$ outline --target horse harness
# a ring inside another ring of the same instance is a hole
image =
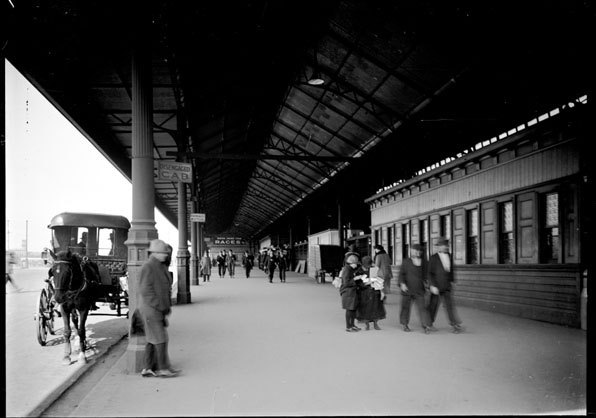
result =
[[[55,287],[56,293],[56,301],[59,303],[63,303],[69,300],[73,300],[77,298],[80,293],[85,290],[88,285],[87,280],[83,271],[80,271],[83,275],[82,285],[77,290],[71,290],[72,281],[74,274],[72,266],[68,272],[68,279],[66,285],[66,287],[62,281],[61,287]],[[61,273],[61,265],[65,263],[64,269],[73,264],[69,261],[57,260],[52,268],[52,272],[54,276]],[[62,292],[62,297],[58,301],[58,291]],[[54,280],[56,286],[57,285],[56,280]]]

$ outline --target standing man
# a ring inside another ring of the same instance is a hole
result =
[[[378,244],[374,248],[375,253],[374,260],[374,264],[378,269],[378,276],[384,280],[384,293],[389,295],[390,291],[390,282],[393,277],[391,267],[391,260],[389,254],[387,254],[382,245]]]
[[[151,241],[148,251],[150,255],[148,260],[143,264],[140,275],[139,284],[140,303],[139,308],[143,321],[146,338],[145,359],[145,366],[141,373],[142,377],[174,377],[179,372],[171,368],[167,351],[168,335],[166,329],[168,324],[167,317],[171,312],[171,277],[169,273],[167,264],[171,255],[171,251],[169,247],[164,241],[157,239]]]
[[[200,274],[203,278],[203,282],[208,282],[210,281],[211,269],[211,258],[209,254],[209,250],[207,249],[206,249],[202,258],[201,257],[200,266]]]
[[[426,279],[426,264],[422,258],[423,248],[420,244],[413,244],[411,257],[404,259],[399,272],[398,281],[402,296],[401,300],[400,323],[406,333],[411,331],[408,325],[410,320],[411,306],[412,301],[416,304],[423,329],[427,335],[430,331],[430,320],[428,312],[425,305]]]
[[[452,297],[452,287],[454,282],[454,278],[451,257],[449,251],[449,242],[445,237],[440,237],[437,242],[438,253],[432,255],[429,261],[428,276],[431,294],[429,306],[431,328],[435,320],[440,302],[443,301],[450,325],[453,327],[453,332],[458,333],[462,332],[461,322],[455,308]]]

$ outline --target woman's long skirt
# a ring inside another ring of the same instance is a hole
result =
[[[367,321],[374,321],[386,318],[386,313],[384,305],[381,299],[381,292],[369,286],[367,286],[359,291],[359,297],[357,317],[358,320]]]

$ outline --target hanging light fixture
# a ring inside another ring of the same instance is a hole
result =
[[[309,85],[316,86],[323,85],[325,82],[316,71],[315,71],[311,77],[307,82]]]
[[[308,84],[314,86],[318,86],[322,85],[326,82],[325,81],[321,76],[319,70],[318,71],[317,54],[316,49],[313,50],[314,61],[313,72],[310,77],[307,81]]]

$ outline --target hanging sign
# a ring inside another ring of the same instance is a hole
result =
[[[172,161],[161,161],[161,159],[158,163],[158,179],[163,180],[177,182],[192,183],[192,165],[189,163],[184,163]]]
[[[245,240],[241,238],[235,237],[215,237],[214,242],[215,245],[247,245]]]
[[[190,220],[191,222],[195,222],[204,223],[206,219],[206,217],[205,213],[191,213],[190,216]]]

